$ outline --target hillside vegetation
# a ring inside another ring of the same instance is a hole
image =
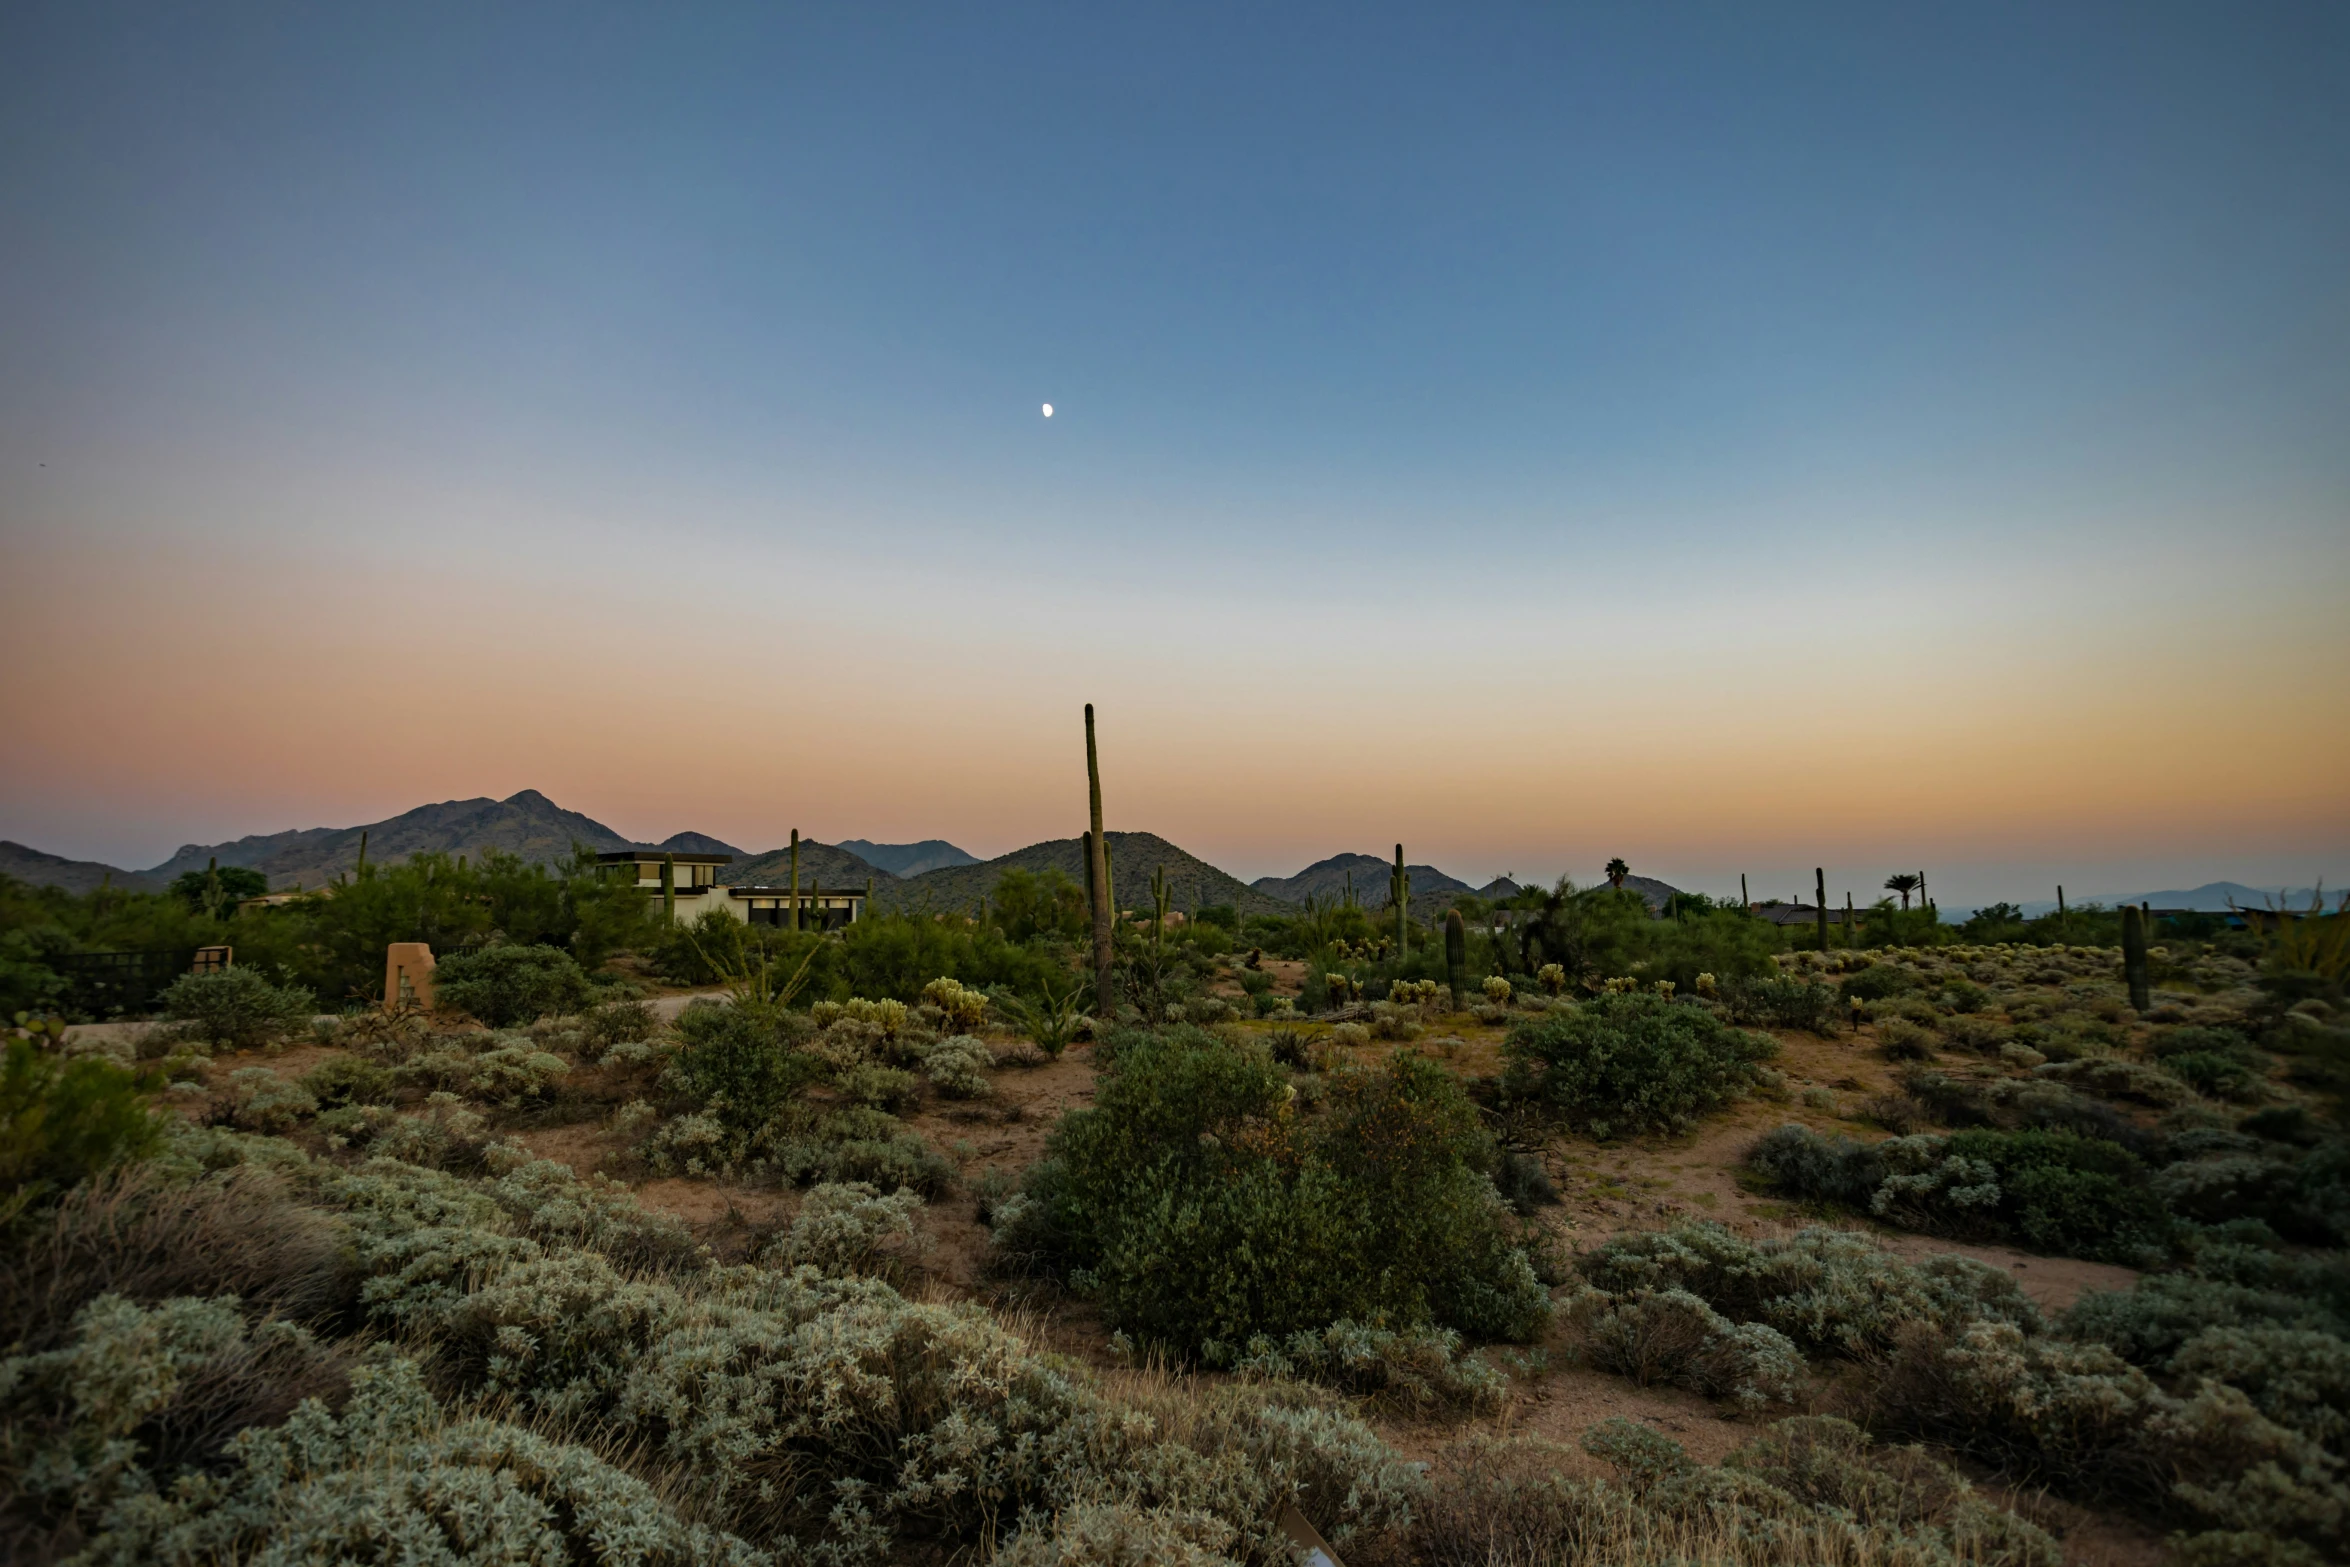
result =
[[[0,1552],[17,1561],[1288,1562],[1291,1506],[1351,1563],[2319,1563],[2350,1547],[2350,1150],[2339,1121],[2350,1030],[2337,954],[2310,929],[2158,944],[2150,1006],[2133,1009],[2112,948],[1954,939],[1817,953],[1777,950],[1767,923],[1695,903],[1651,920],[1636,893],[1533,892],[1500,921],[1393,936],[1353,908],[1120,925],[1118,1018],[1086,1017],[1069,878],[1008,867],[985,919],[880,916],[834,936],[746,930],[708,997],[651,996],[627,947],[512,938],[529,910],[591,914],[538,867],[461,867],[424,857],[344,907],[438,895],[479,934],[452,942],[440,1015],[333,1009],[257,964],[179,982],[162,1021],[90,1032],[27,1017],[0,1076],[10,1146],[0,1262]],[[122,913],[12,891],[10,934]],[[335,928],[293,923],[328,953]]]

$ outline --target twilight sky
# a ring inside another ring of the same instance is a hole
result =
[[[1922,865],[1946,901],[2350,875],[2350,17],[2341,4],[943,7],[116,6],[24,2],[0,22],[0,837],[137,867],[199,842],[532,787],[637,836],[946,838],[988,855],[1083,825],[1081,703],[1100,705],[1111,826],[1158,831],[1246,877],[1396,842],[1460,876],[1592,874],[1611,853],[1684,885],[1789,894],[1823,861],[1837,890]]]

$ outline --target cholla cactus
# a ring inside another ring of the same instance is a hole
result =
[[[892,999],[870,1000],[863,998],[853,998],[841,1006],[840,1016],[859,1021],[878,1025],[886,1036],[893,1037],[903,1029],[908,1017],[908,1009],[903,1002]]]
[[[1562,964],[1548,962],[1538,969],[1535,977],[1545,993],[1555,997],[1563,992],[1566,982],[1566,973]]]
[[[1482,984],[1482,990],[1488,1001],[1496,1005],[1506,1005],[1512,995],[1512,986],[1506,978],[1496,975],[1487,977]]]
[[[1675,994],[1677,987],[1675,982],[1669,979],[1661,979],[1655,982],[1656,994],[1669,999]]]
[[[923,1002],[937,1007],[944,1013],[948,1026],[962,1032],[975,1030],[984,1024],[988,1002],[984,993],[965,987],[952,978],[942,977],[925,986],[922,995]]]
[[[1389,1000],[1401,1005],[1420,1005],[1435,1002],[1445,989],[1439,982],[1432,980],[1398,980],[1391,987]]]
[[[1630,976],[1619,976],[1606,979],[1603,983],[1602,987],[1604,994],[1627,994],[1640,988],[1638,980]]]
[[[1710,999],[1718,996],[1718,983],[1715,975],[1709,972],[1702,972],[1695,977],[1694,988],[1698,994]]]

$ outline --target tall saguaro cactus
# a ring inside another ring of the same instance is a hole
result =
[[[1829,923],[1825,892],[1824,868],[1815,868],[1816,904],[1818,949],[1824,953],[1829,947]]]
[[[1093,950],[1096,979],[1096,1014],[1107,1023],[1116,1017],[1116,989],[1114,976],[1113,901],[1110,885],[1093,704],[1087,703],[1084,708],[1090,815],[1088,871],[1092,889]]]
[[[1458,907],[1447,910],[1445,925],[1445,951],[1447,980],[1455,1010],[1463,1007],[1466,984],[1466,939],[1464,922]]]
[[[2125,904],[2121,910],[2121,939],[2124,975],[2131,1007],[2141,1013],[2151,1010],[2151,999],[2146,912],[2142,907]]]
[[[1399,961],[1405,956],[1408,949],[1408,928],[1409,879],[1405,864],[1403,847],[1399,842],[1395,849],[1395,860],[1391,883],[1391,898],[1395,908],[1397,953]]]
[[[661,886],[665,918],[674,923],[676,901],[675,896],[675,857],[673,852],[664,854],[661,872]]]
[[[791,927],[795,932],[801,930],[803,925],[801,913],[799,852],[800,832],[796,827],[791,830],[789,849],[789,866],[791,901]]]

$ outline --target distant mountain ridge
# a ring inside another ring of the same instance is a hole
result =
[[[840,845],[828,845],[805,839],[799,845],[799,871],[802,888],[862,889],[869,879],[879,888],[898,883],[899,878]],[[792,869],[789,845],[757,855],[744,857],[722,870],[719,880],[737,885],[788,886]]]
[[[1163,865],[1170,883],[1171,907],[1179,911],[1220,904],[1235,904],[1248,913],[1292,913],[1294,905],[1263,893],[1153,833],[1107,831],[1116,906],[1128,910],[1150,908],[1152,874]],[[1086,877],[1080,839],[1072,838],[1038,843],[982,863],[938,869],[898,882],[875,899],[882,908],[917,909],[927,907],[940,912],[970,911],[992,892],[1005,869],[1016,868],[1037,873],[1054,868],[1081,885]]]
[[[0,875],[10,876],[31,886],[53,886],[79,896],[109,885],[133,891],[157,891],[167,884],[150,874],[127,871],[98,862],[74,860],[40,851],[12,841],[0,840]]]
[[[857,856],[872,866],[898,877],[913,878],[933,870],[954,868],[982,863],[979,858],[942,839],[935,838],[907,844],[880,844],[861,839],[843,840],[836,846]]]
[[[1383,907],[1389,903],[1389,882],[1394,862],[1377,856],[1358,853],[1342,853],[1322,859],[1289,878],[1261,877],[1249,885],[1258,892],[1291,903],[1301,903],[1310,896],[1334,900],[1344,895],[1350,883],[1355,900],[1365,907]],[[1472,892],[1471,886],[1430,866],[1406,863],[1413,897]]]

